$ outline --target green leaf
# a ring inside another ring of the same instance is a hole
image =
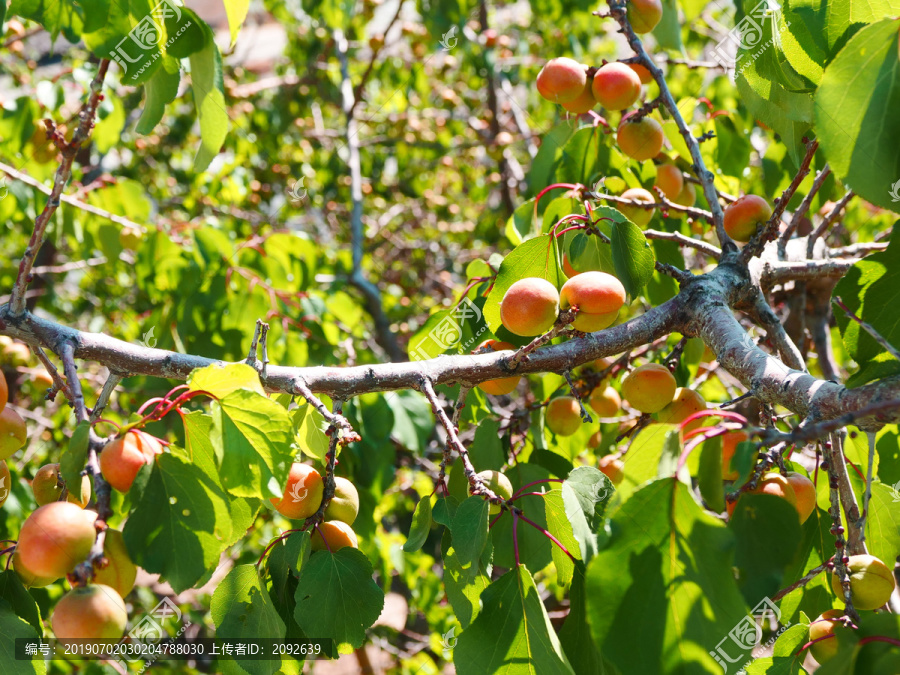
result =
[[[715,437],[704,442],[700,450],[700,455],[698,479],[698,484],[701,495],[712,511],[719,513],[725,510],[725,503],[722,482],[723,471],[722,466],[722,442],[721,437]]]
[[[217,398],[223,398],[231,393],[242,389],[256,392],[265,396],[265,391],[260,381],[259,374],[253,367],[243,363],[236,364],[215,364],[192,371],[187,381],[190,391],[204,391],[208,392]]]
[[[89,421],[82,421],[77,425],[67,446],[60,458],[60,474],[67,485],[81,485],[81,473],[85,467],[89,445],[90,425]]]
[[[900,179],[900,155],[896,151],[896,141],[900,134],[900,64],[898,56],[898,31],[900,19],[885,19],[862,29],[851,38],[826,70],[815,96],[816,127],[820,144],[834,173],[861,197],[879,206],[898,212],[900,207],[892,195],[898,193],[893,184]]]
[[[493,551],[489,542],[481,557],[476,563],[466,566],[461,563],[454,549],[450,547],[443,556],[444,570],[443,581],[447,597],[459,622],[463,628],[467,627],[481,610],[479,599],[482,593],[491,583],[490,578],[492,571],[491,559]]]
[[[234,47],[240,30],[246,18],[249,7],[249,0],[224,0],[224,4],[231,34],[231,47]]]
[[[533,160],[527,176],[528,196],[534,195],[552,182],[551,177],[557,163],[563,154],[563,150],[568,140],[575,132],[574,126],[564,120],[555,126],[548,132],[543,135],[541,144],[537,154]]]
[[[652,32],[660,48],[678,51],[682,51],[684,47],[681,38],[681,31],[682,25],[679,19],[678,4],[675,0],[662,0],[662,7],[663,11],[661,19]]]
[[[575,538],[572,525],[566,517],[565,505],[562,496],[562,489],[547,490],[543,498],[548,527],[548,531],[577,559],[581,559],[579,543]],[[562,586],[567,586],[571,583],[574,571],[574,561],[555,544],[551,549],[552,558],[557,572],[557,582]]]
[[[366,631],[380,615],[384,604],[384,594],[372,578],[373,568],[367,557],[356,548],[346,547],[332,554],[327,551],[320,551],[311,556],[304,568],[296,593],[295,619],[306,635],[334,639],[340,653],[347,653],[363,644],[366,637]]]
[[[580,675],[604,675],[609,672],[604,666],[602,657],[593,641],[587,619],[585,580],[585,570],[583,564],[576,564],[571,587],[569,594],[570,604],[569,612],[559,632],[560,644],[569,658],[574,671]]]
[[[18,16],[32,20],[40,24],[51,34],[51,38],[55,41],[60,32],[64,33],[69,42],[77,43],[81,36],[84,25],[84,11],[79,5],[72,2],[58,2],[43,0],[11,0],[8,10],[9,16]]]
[[[612,224],[611,239],[611,245],[612,257],[617,277],[621,281],[630,297],[634,298],[641,294],[642,290],[652,276],[654,269],[655,258],[653,250],[639,227],[623,216],[621,220]]]
[[[471,625],[462,632],[453,653],[454,664],[459,675],[492,673],[552,675],[558,673],[575,675],[565,655],[531,575],[524,565],[518,565],[490,585],[481,595],[482,611]]]
[[[156,458],[149,481],[124,527],[123,534],[128,551],[135,563],[149,572],[161,574],[178,593],[190,587],[218,565],[220,554],[233,534],[227,499],[214,479],[197,466],[171,454],[162,454]]]
[[[689,487],[674,478],[664,478],[652,482],[635,492],[612,516],[609,526],[611,535],[607,545],[588,566],[586,591],[589,621],[594,638],[604,657],[613,662],[622,672],[666,675],[685,672],[684,654],[690,654],[692,672],[716,673],[719,666],[709,653],[745,615],[744,604],[733,577],[732,566],[734,538],[723,523],[705,512],[696,502]]]
[[[296,430],[293,438],[304,454],[324,463],[329,447],[329,438],[325,433],[329,426],[322,414],[311,405],[307,404],[301,406],[290,412],[291,417]]]
[[[900,553],[900,500],[895,492],[888,486],[873,480],[871,497],[869,504],[869,512],[866,522],[866,541],[869,553],[885,561],[896,560]]]
[[[799,552],[802,534],[796,508],[785,500],[777,496],[765,494],[743,494],[740,499],[729,523],[737,541],[734,564],[738,570],[739,586],[748,605],[753,606],[764,598],[775,594],[782,585],[786,571]]]
[[[550,235],[542,235],[523,242],[505,257],[501,265],[493,288],[490,293],[484,306],[484,317],[491,331],[495,333],[503,326],[500,317],[500,302],[511,285],[522,278],[537,277],[548,281],[559,289],[565,281],[565,277],[560,269],[556,256],[556,248]]]
[[[163,118],[166,105],[174,101],[177,95],[180,81],[180,64],[173,57],[165,56],[162,65],[144,85],[145,95],[144,108],[135,130],[140,134],[150,134]]]
[[[285,637],[286,628],[273,603],[255,565],[251,564],[236,565],[219,583],[212,597],[210,608],[211,616],[216,627],[216,637],[231,639],[275,639]],[[270,675],[281,665],[280,659],[264,660],[234,658],[235,662],[252,675]]]
[[[9,569],[0,572],[0,599],[6,601],[19,617],[28,622],[39,634],[43,634],[39,608],[34,599],[22,583],[15,571]]]
[[[404,552],[411,553],[420,549],[425,542],[430,532],[432,521],[432,496],[425,496],[420,499],[413,514],[411,526],[408,538],[403,547]]]
[[[46,666],[40,654],[32,660],[16,660],[15,655],[15,642],[16,638],[35,639],[42,637],[42,633],[37,632],[30,624],[17,616],[8,602],[0,597],[0,634],[3,638],[0,642],[0,669],[4,674],[17,675],[43,675],[46,671]]]
[[[800,651],[808,640],[808,626],[800,624],[787,627],[778,637],[773,647],[773,656],[756,659],[745,668],[747,675],[801,675],[806,673],[802,666],[807,654],[807,651]]]
[[[225,102],[221,55],[215,43],[211,38],[210,31],[210,39],[203,49],[190,55],[192,88],[200,125],[201,143],[194,161],[194,171],[204,172],[222,147],[229,128],[229,120]]]
[[[833,297],[839,297],[850,310],[873,327],[891,344],[897,347],[900,343],[900,325],[896,320],[896,312],[892,310],[900,300],[900,237],[895,229],[886,250],[868,256],[856,262],[834,288]],[[884,349],[870,334],[838,307],[834,306],[834,314],[842,335],[843,342],[848,355],[859,364],[860,369],[850,380],[849,385],[857,386],[869,380],[876,371],[872,366],[883,363],[881,376],[900,372],[900,362],[888,355]]]
[[[605,508],[615,492],[613,484],[604,474],[594,467],[582,466],[571,471],[562,484],[561,494],[565,507],[565,515],[571,526],[574,537],[577,542],[581,558],[586,565],[598,551],[598,541],[597,534],[601,529]]]
[[[462,565],[467,567],[480,557],[487,542],[488,535],[489,513],[490,503],[478,496],[473,496],[464,500],[457,509],[450,528],[452,536],[453,546]]]
[[[247,389],[239,389],[222,398],[216,406],[215,427],[213,442],[220,464],[221,481],[227,491],[235,496],[264,498],[280,495],[288,475],[294,454],[291,445],[290,422],[287,411],[279,404],[263,395]]]

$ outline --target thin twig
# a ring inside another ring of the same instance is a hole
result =
[[[71,402],[75,411],[76,417],[79,422],[89,419],[88,418],[83,392],[77,371],[74,354],[75,349],[73,344],[66,342],[61,346],[58,356],[62,361],[67,383],[71,392]]]
[[[831,212],[825,217],[820,225],[809,235],[807,243],[807,257],[812,257],[815,243],[819,238],[823,236],[837,219],[848,203],[856,194],[851,190],[848,190],[845,194],[835,205]]]
[[[702,240],[689,237],[677,232],[665,232],[650,229],[652,230],[644,230],[644,234],[647,239],[651,239],[669,241],[677,243],[681,246],[693,248],[717,260],[721,257],[721,249]]]
[[[900,352],[870,324],[864,321],[847,307],[842,300],[840,296],[835,296],[832,301],[839,306],[847,315],[851,319],[858,324],[890,354],[895,359],[900,360]]]
[[[823,167],[817,174],[809,191],[799,207],[794,212],[791,221],[785,228],[778,240],[777,248],[778,252],[778,259],[783,260],[785,256],[787,242],[793,235],[799,225],[802,218],[808,213],[812,200],[818,192],[825,180],[831,172],[829,165],[826,163]]]
[[[53,381],[53,386],[48,391],[46,396],[47,400],[54,401],[57,392],[62,392],[68,401],[72,402],[72,393],[70,389],[63,378],[59,373],[57,369],[41,347],[32,345],[31,350],[38,358],[44,366]]]
[[[98,398],[97,402],[91,412],[89,420],[93,425],[101,416],[108,404],[112,394],[123,378],[121,374],[110,372],[105,382]]]

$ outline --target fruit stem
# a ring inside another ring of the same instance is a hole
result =
[[[302,530],[297,529],[291,529],[284,532],[276,538],[266,547],[256,563],[257,569],[267,555],[274,546],[288,537],[292,534]]]
[[[516,564],[517,568],[520,564],[520,561],[518,544],[517,531],[518,518],[520,517],[516,512],[512,512],[513,518],[513,524],[512,528],[513,542],[514,552]]]
[[[514,500],[517,496],[521,496],[520,493],[524,490],[535,485],[546,483],[554,482],[558,482],[560,483],[564,482],[563,479],[555,478],[553,479],[542,479],[534,481],[524,485],[515,492],[514,493],[510,501]]]

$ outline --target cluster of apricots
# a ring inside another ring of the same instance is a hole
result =
[[[311,543],[313,551],[327,550],[334,552],[347,546],[358,548],[357,536],[351,526],[359,513],[359,497],[358,492],[352,482],[342,477],[334,477],[335,489],[334,494],[324,513],[324,522],[320,523],[312,534]],[[274,508],[285,517],[295,520],[303,520],[315,514],[321,506],[324,493],[324,479],[313,467],[295,461],[292,467],[281,499],[270,498]]]
[[[536,77],[536,88],[542,97],[563,107],[567,112],[577,115],[589,112],[599,103],[606,111],[624,111],[639,101],[642,84],[649,84],[654,78],[644,65],[614,61],[595,69],[567,57],[558,57],[547,62]],[[662,151],[665,135],[659,122],[647,114],[632,111],[623,114],[616,129],[616,141],[619,148],[626,156],[638,161],[656,160],[657,174],[653,184],[670,202],[683,206],[692,206],[696,199],[696,187]],[[755,195],[745,195],[729,205],[725,212],[724,227],[730,237],[739,242],[747,242],[772,215],[772,207],[763,199]],[[660,21],[663,11],[661,0],[628,0],[627,16],[636,34],[652,31]],[[617,208],[627,217],[640,227],[645,227],[654,214],[654,208],[623,204]],[[657,201],[651,192],[643,188],[631,188],[619,195],[624,199],[652,204]]]
[[[845,561],[850,579],[851,602],[856,610],[873,610],[884,606],[889,600],[895,588],[896,583],[891,569],[878,558],[868,554],[850,555]],[[823,664],[835,657],[838,651],[838,643],[834,636],[834,628],[843,624],[842,618],[844,611],[840,609],[831,609],[824,612],[811,623],[809,629],[810,652],[819,664]],[[831,577],[832,589],[840,601],[844,599],[844,593],[838,572],[834,571]]]

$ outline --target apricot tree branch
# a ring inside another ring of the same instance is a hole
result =
[[[724,216],[714,184],[714,175],[706,167],[700,149],[700,145],[687,125],[668,86],[661,70],[644,49],[641,41],[629,23],[624,0],[609,0],[610,14],[619,24],[622,32],[637,57],[637,61],[649,71],[659,87],[661,101],[671,115],[690,152],[693,164],[692,169],[700,180],[707,201],[710,207],[712,218],[722,251],[727,254],[737,252],[737,246],[724,229]]]
[[[718,260],[721,255],[721,249],[702,240],[689,237],[677,232],[665,232],[651,229],[649,230],[644,230],[644,234],[647,239],[651,239],[668,241],[676,243],[682,246],[693,248],[702,253]]]
[[[764,287],[770,287],[790,281],[808,281],[827,278],[840,279],[856,261],[847,259],[835,258],[823,260],[810,260],[801,262],[767,261],[763,267],[760,284]]]
[[[62,159],[55,175],[53,187],[43,210],[36,219],[31,237],[19,265],[17,276],[10,297],[9,307],[13,316],[21,316],[26,310],[25,295],[32,276],[32,269],[39,250],[43,243],[47,228],[53,215],[59,206],[62,193],[71,176],[74,159],[83,144],[90,136],[98,107],[102,98],[102,86],[110,63],[109,59],[101,59],[97,73],[90,85],[90,93],[79,114],[79,124],[74,133],[72,139],[62,150]]]
[[[67,383],[71,393],[70,401],[76,415],[76,419],[80,422],[88,419],[82,387],[79,379],[75,362],[75,346],[70,342],[65,342],[62,345],[58,355],[62,361]]]

